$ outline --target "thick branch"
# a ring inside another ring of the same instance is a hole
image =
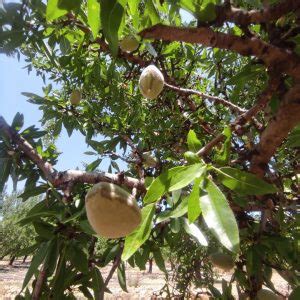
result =
[[[47,180],[52,181],[54,177],[55,173],[54,169],[50,163],[44,161],[43,159],[27,141],[23,138],[14,130],[7,124],[4,118],[0,115],[0,131],[2,131],[20,150],[24,152],[24,153],[31,161],[35,163],[42,172]]]
[[[232,22],[239,25],[244,25],[266,23],[276,20],[287,13],[295,11],[300,8],[300,0],[284,0],[274,5],[261,10],[251,10],[249,11],[242,9],[224,5],[220,6],[216,6],[216,11],[217,17],[213,23],[221,24],[227,21]]]
[[[270,122],[260,137],[260,141],[256,148],[255,154],[253,156],[251,163],[251,171],[256,174],[262,177],[265,173],[268,164],[271,158],[275,153],[277,148],[282,144],[283,140],[287,137],[289,133],[296,125],[300,123],[300,85],[295,85],[292,89],[288,91],[283,100],[283,101],[276,114]]]
[[[130,188],[136,188],[142,191],[146,191],[143,183],[137,179],[131,177],[127,177],[122,173],[118,174],[114,174],[103,172],[87,172],[76,170],[70,170],[62,172],[56,172],[51,164],[43,160],[43,159],[27,141],[23,138],[7,124],[4,118],[0,115],[0,131],[2,131],[32,162],[36,164],[38,168],[42,171],[46,179],[50,181],[54,186],[58,187],[67,184],[65,183],[75,182],[88,183],[92,184],[103,181],[107,182],[111,182],[119,185],[123,184]]]
[[[60,186],[65,184],[69,182],[79,183],[85,183],[94,184],[100,182],[109,182],[114,183],[120,185],[124,185],[130,188],[136,188],[140,190],[145,191],[145,187],[140,180],[130,177],[124,176],[124,173],[115,174],[104,172],[88,172],[76,170],[68,170],[63,172],[59,172],[53,181],[53,186]]]
[[[235,131],[237,127],[236,128],[237,125],[241,126],[245,124],[251,120],[255,115],[265,107],[272,97],[272,96],[276,90],[280,82],[280,80],[276,78],[271,78],[267,87],[260,95],[256,105],[240,115],[238,117],[232,124],[230,124],[232,131]],[[200,156],[204,156],[208,154],[212,148],[222,141],[223,141],[225,135],[219,134],[212,140],[199,150],[197,153]]]
[[[208,47],[214,47],[233,51],[244,56],[254,56],[262,60],[269,67],[271,67],[279,73],[285,73],[296,78],[300,79],[300,59],[289,50],[279,48],[269,44],[258,38],[254,37],[250,38],[237,36],[220,32],[214,32],[210,27],[192,28],[185,28],[169,26],[159,24],[144,30],[139,34],[144,38],[150,38],[159,39],[167,41],[180,41],[195,44],[201,44]]]

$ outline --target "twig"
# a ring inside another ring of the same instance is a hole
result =
[[[100,291],[99,296],[99,300],[104,300],[104,296],[105,290],[107,287],[107,286],[115,271],[118,267],[120,265],[122,252],[123,252],[123,248],[124,246],[122,241],[120,244],[120,251],[116,257],[114,261],[111,269],[105,280],[104,284],[101,290]]]
[[[260,111],[264,108],[271,99],[273,94],[277,88],[280,82],[279,79],[274,78],[272,77],[269,82],[268,86],[267,87],[259,97],[257,104],[245,112],[240,115],[234,122],[230,124],[231,129],[235,131],[238,129],[237,125],[239,126],[243,125],[248,122]],[[224,139],[224,135],[220,134],[217,136],[197,152],[197,155],[201,156],[205,156],[211,149]]]
[[[39,272],[38,277],[36,281],[32,295],[32,299],[35,300],[39,300],[41,295],[43,283],[44,283],[46,276],[46,268],[45,264],[43,264],[41,270]]]
[[[198,91],[192,89],[188,89],[174,86],[170,84],[166,83],[165,82],[165,86],[169,87],[171,89],[179,92],[180,93],[190,95],[196,95],[202,98],[208,99],[215,102],[219,103],[225,106],[230,108],[232,110],[239,113],[243,113],[247,111],[246,110],[222,98],[216,96],[212,96]]]

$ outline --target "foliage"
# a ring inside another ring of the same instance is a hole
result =
[[[30,224],[23,226],[18,224],[19,219],[26,215],[29,210],[38,202],[38,198],[33,198],[24,203],[23,204],[17,193],[12,193],[14,194],[4,196],[3,206],[1,211],[0,232],[0,257],[8,256],[13,257],[24,256],[28,255],[26,249],[30,248],[29,254],[31,253],[32,247],[36,243],[35,239],[36,235],[35,234],[34,227]]]
[[[46,130],[40,130],[33,126],[23,129],[24,116],[18,112],[9,127],[0,116],[0,193],[10,176],[14,181],[25,180],[24,192],[20,196],[26,204],[31,197],[42,195],[43,199],[34,205],[19,222],[20,226],[34,226],[36,245],[31,252],[33,258],[19,297],[72,298],[77,287],[87,298],[100,298],[108,291],[107,284],[110,278],[102,279],[101,268],[112,262],[112,272],[117,271],[120,285],[126,291],[126,275],[124,261],[143,270],[148,259],[153,257],[160,269],[165,273],[167,259],[161,254],[167,246],[174,251],[175,279],[178,290],[182,292],[192,283],[196,283],[199,262],[208,275],[199,283],[207,285],[212,281],[210,265],[205,263],[209,247],[216,242],[223,251],[228,251],[237,259],[233,279],[241,291],[255,297],[262,284],[278,293],[270,280],[271,269],[276,269],[295,289],[299,283],[299,216],[296,211],[299,200],[299,147],[297,140],[299,133],[299,103],[295,102],[299,94],[299,17],[296,10],[288,9],[297,5],[295,0],[284,6],[279,0],[270,1],[271,8],[264,7],[263,1],[236,0],[231,3],[246,10],[254,10],[249,17],[245,11],[231,10],[229,1],[90,0],[84,1],[52,0],[46,1],[5,2],[0,7],[0,51],[8,55],[24,56],[28,73],[33,71],[45,81],[43,96],[24,91],[23,95],[43,112],[41,124]],[[122,239],[104,241],[96,237],[86,218],[85,195],[92,184],[101,180],[114,182],[133,192],[142,210],[143,221],[134,232]],[[70,137],[74,131],[79,131],[93,150],[86,153],[96,159],[82,171],[59,172],[55,169],[59,154],[54,143],[64,127]],[[151,64],[156,65],[164,74],[165,84],[162,92],[156,99],[144,100],[137,86],[143,69]],[[129,34],[141,41],[139,47],[130,54],[119,49],[119,41]],[[82,98],[76,107],[69,102],[73,90],[81,90]],[[108,175],[96,171],[103,158],[109,158]],[[147,167],[143,158],[144,153],[151,153],[157,162],[155,166]],[[223,299],[231,298],[231,283],[223,282]],[[120,173],[119,158],[127,163],[128,169]],[[184,237],[184,244],[177,238],[174,245],[173,236]],[[27,285],[34,276],[33,290]],[[210,285],[210,291],[216,298],[216,292]],[[188,248],[192,255],[184,255]]]

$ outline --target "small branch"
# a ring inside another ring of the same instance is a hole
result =
[[[246,110],[222,98],[216,96],[212,96],[192,89],[187,89],[179,87],[177,87],[167,83],[165,83],[165,86],[169,87],[171,89],[183,94],[190,95],[196,95],[202,98],[210,100],[221,104],[229,108],[233,111],[240,113],[242,113],[246,112]]]
[[[121,262],[121,257],[123,250],[123,248],[124,246],[122,241],[120,244],[120,251],[116,257],[114,261],[111,269],[104,283],[104,285],[100,292],[99,297],[100,300],[104,300],[104,296],[105,290],[115,271],[117,269]]]
[[[195,44],[202,44],[204,46],[229,50],[240,54],[244,56],[254,56],[262,60],[266,66],[274,68],[278,73],[285,73],[297,79],[300,79],[300,59],[289,50],[284,49],[271,45],[256,37],[248,38],[215,31],[209,27],[191,28],[184,28],[158,24],[140,32],[141,37],[149,39],[158,39],[166,41],[180,41]]]
[[[240,115],[236,120],[236,121],[231,124],[230,125],[232,131],[236,131],[241,125],[243,125],[252,120],[253,117],[260,111],[264,108],[271,99],[273,94],[276,90],[280,82],[278,79],[272,77],[269,82],[268,86],[259,97],[257,104],[245,112]],[[204,156],[208,154],[210,150],[224,139],[224,135],[220,134],[217,136],[197,152],[197,155],[202,156]]]
[[[46,268],[44,263],[40,271],[39,272],[34,289],[32,294],[32,298],[33,300],[37,300],[40,299],[43,284],[46,278]]]

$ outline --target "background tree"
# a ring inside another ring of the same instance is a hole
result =
[[[240,291],[254,298],[260,295],[262,286],[266,286],[278,294],[270,280],[272,269],[279,270],[295,289],[290,298],[295,300],[299,294],[299,241],[297,208],[299,204],[299,125],[300,115],[299,0],[248,1],[244,0],[228,1],[209,0],[189,1],[127,0],[99,1],[25,1],[21,3],[4,3],[0,13],[1,37],[0,50],[8,55],[25,55],[28,71],[34,70],[46,81],[46,76],[60,88],[54,90],[51,84],[45,84],[44,95],[24,93],[32,104],[38,105],[43,114],[42,125],[50,121],[52,135],[56,137],[64,126],[70,136],[76,129],[85,136],[86,144],[93,148],[94,162],[86,166],[86,170],[56,170],[55,166],[58,156],[54,143],[44,144],[41,138],[46,133],[33,127],[22,129],[23,115],[18,113],[10,126],[0,117],[1,147],[1,167],[0,188],[11,174],[20,180],[26,178],[23,199],[41,194],[46,198],[29,211],[23,223],[39,223],[38,237],[39,245],[24,281],[25,297],[71,297],[74,288],[78,287],[85,296],[102,298],[112,275],[116,269],[121,287],[126,290],[124,261],[142,266],[152,253],[158,266],[164,269],[160,246],[166,244],[172,235],[169,226],[184,230],[203,246],[210,247],[213,234],[226,254],[230,253],[236,262],[233,277]],[[132,192],[142,208],[142,222],[135,232],[123,239],[109,241],[105,255],[106,261],[114,261],[107,279],[103,279],[98,267],[102,265],[95,253],[95,237],[86,219],[84,197],[90,185],[101,181],[111,182],[122,186]],[[154,63],[163,73],[165,80],[163,92],[154,100],[144,100],[138,88],[138,81],[143,68]],[[130,33],[140,41],[139,47],[131,52],[122,51],[118,42]],[[110,157],[111,163],[106,173],[95,171],[104,157]],[[150,167],[146,165],[145,151],[156,157],[157,163]],[[80,89],[82,96],[81,101],[69,101],[72,91]],[[119,172],[118,158],[128,163],[128,171]],[[223,298],[230,297],[230,287],[224,284]],[[36,277],[32,291],[27,287],[32,275]],[[192,15],[191,22],[181,16],[184,10]]]
[[[24,217],[31,208],[38,203],[39,197],[35,197],[30,199],[23,203],[21,199],[18,197],[18,192],[14,192],[10,195],[5,195],[3,201],[3,205],[1,210],[0,233],[0,257],[3,258],[6,256],[9,256],[9,264],[12,265],[16,257],[24,256],[23,261],[25,262],[27,255],[31,253],[36,247],[35,239],[36,235],[32,224],[28,224],[24,226],[17,224],[19,220]]]

